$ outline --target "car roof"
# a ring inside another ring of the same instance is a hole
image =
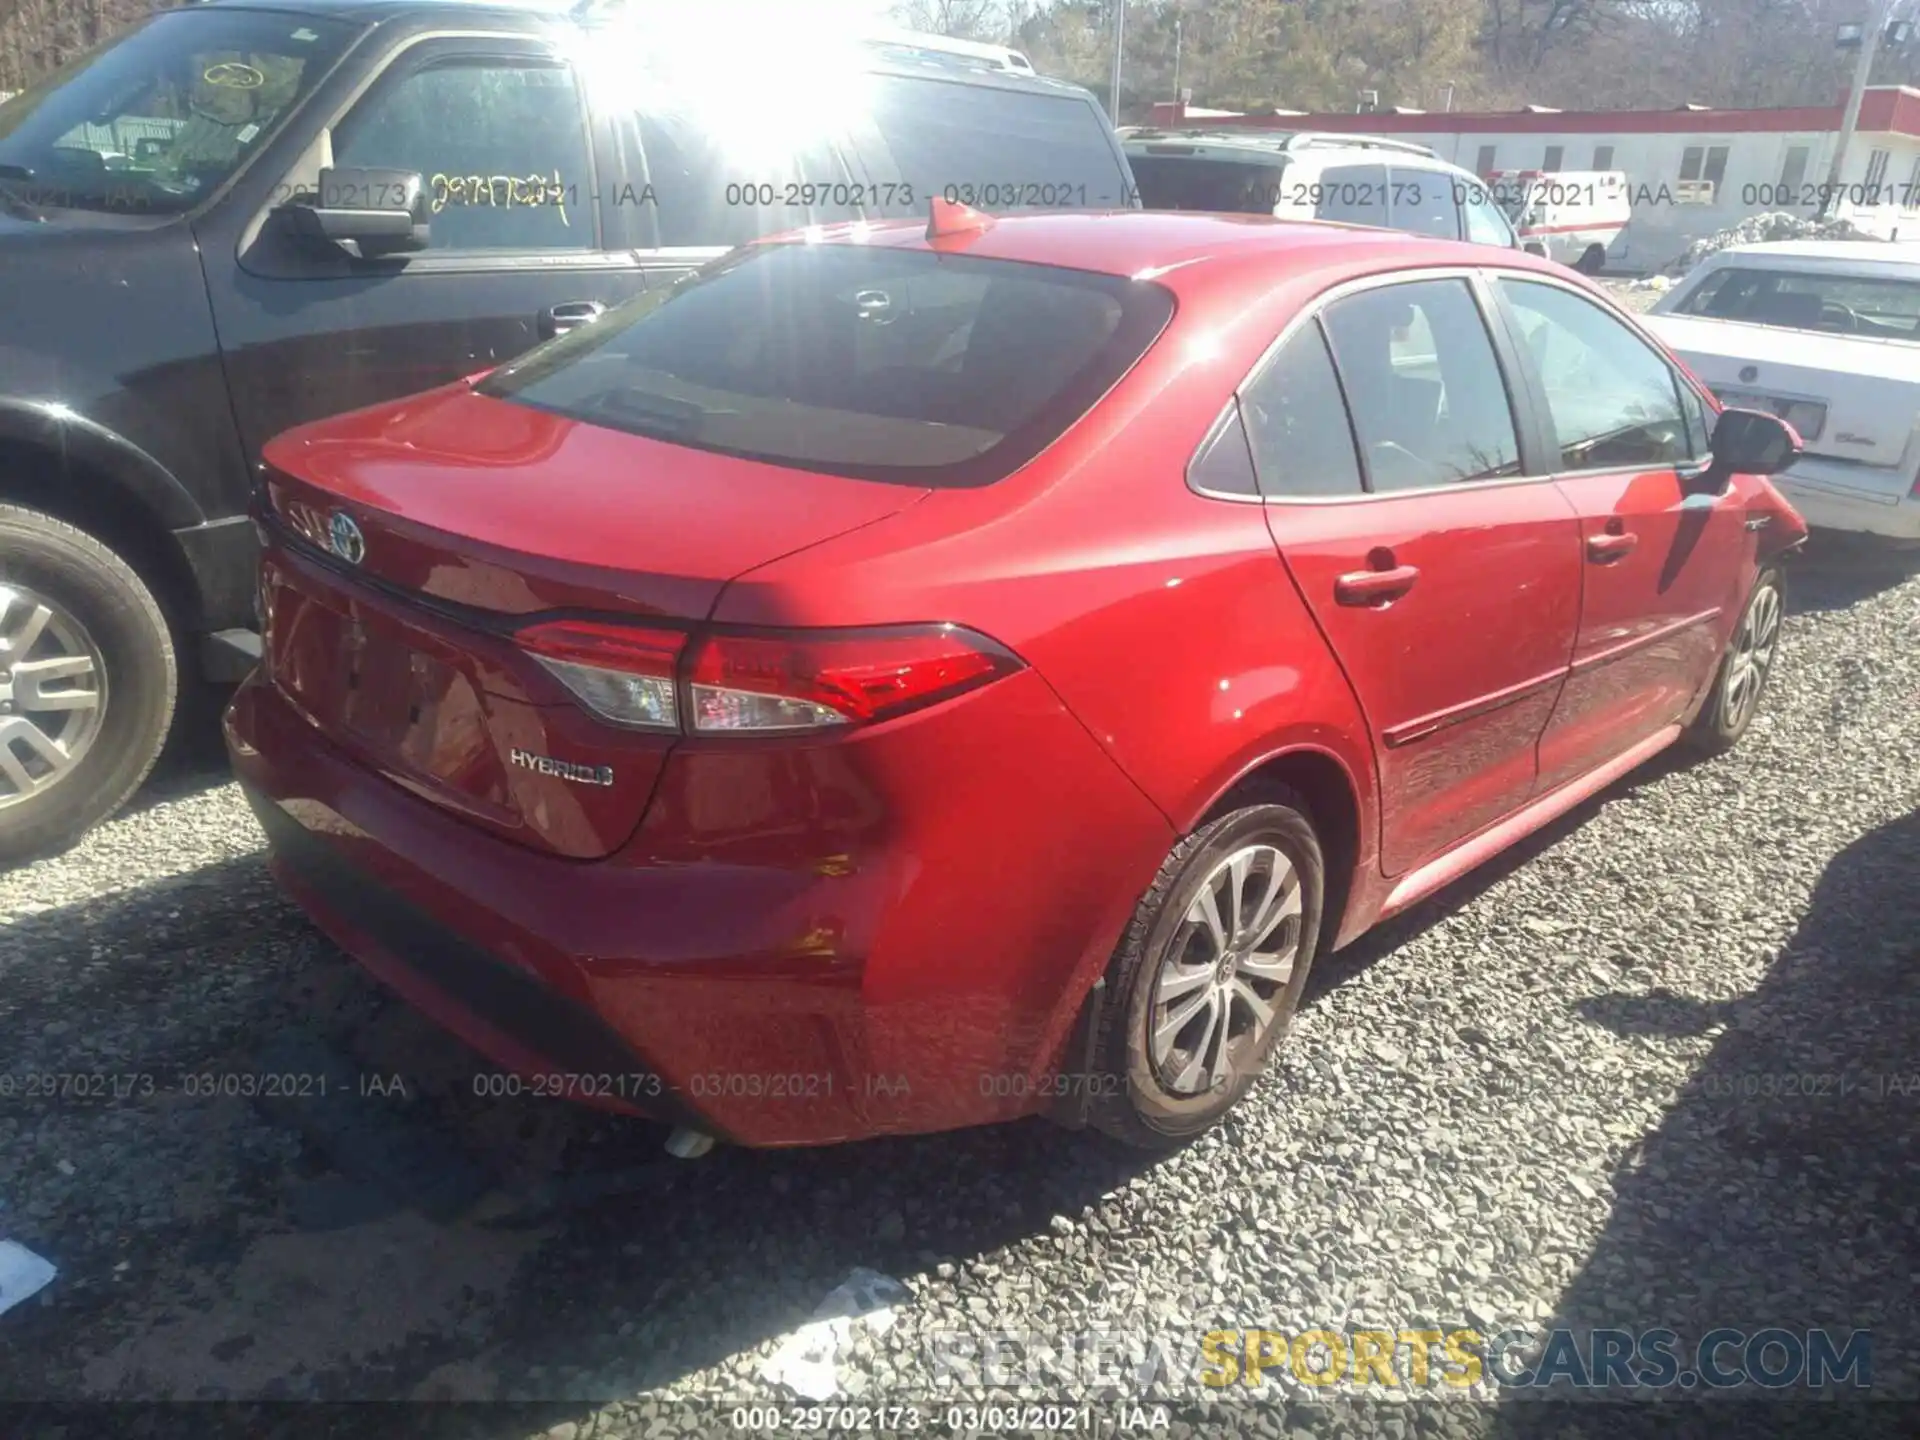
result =
[[[1357,153],[1380,158],[1394,166],[1459,171],[1459,167],[1431,153],[1422,153],[1393,144],[1369,143],[1373,137],[1355,136],[1351,144],[1340,144],[1334,136],[1321,132],[1164,131],[1150,129],[1121,134],[1122,143],[1130,158],[1166,158],[1237,159],[1277,165],[1314,157],[1349,157]],[[1309,134],[1316,141],[1308,148],[1288,149],[1289,143]]]
[[[1159,279],[1286,257],[1295,260],[1301,270],[1346,270],[1357,274],[1426,266],[1493,266],[1567,276],[1565,267],[1516,251],[1389,230],[1320,221],[1281,220],[1263,215],[1123,210],[1030,212],[994,217],[990,228],[940,241],[937,248],[980,258],[1048,265],[1124,277]],[[933,249],[924,220],[841,224],[802,233],[825,242]]]
[[[440,20],[452,13],[551,23],[576,24],[586,28],[615,28],[630,21],[617,6],[585,11],[577,0],[203,0],[185,9],[260,10],[352,20],[373,24],[406,19]],[[848,36],[857,48],[865,48],[860,69],[896,75],[915,75],[1018,91],[1091,99],[1091,91],[1070,81],[1025,71],[999,68],[987,60],[957,53],[926,51],[910,53],[879,32]]]

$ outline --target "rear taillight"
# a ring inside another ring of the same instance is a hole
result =
[[[680,729],[676,688],[676,665],[687,638],[683,633],[586,622],[563,621],[540,624],[517,633],[519,645],[552,674],[593,714],[614,724],[635,729],[676,732]]]
[[[686,668],[691,705],[690,729],[702,732],[742,732],[808,729],[878,722],[956,696],[1019,668],[1020,661],[992,641],[954,625],[782,635],[710,634],[699,640],[690,652]]]
[[[1021,668],[1019,658],[983,635],[950,624],[835,631],[709,632],[693,635],[588,622],[543,623],[519,633],[517,640],[592,713],[617,725],[651,730],[743,734],[814,731],[878,723],[959,695]]]

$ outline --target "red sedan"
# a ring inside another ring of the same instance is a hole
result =
[[[985,216],[939,205],[930,223],[834,227],[758,245],[480,378],[287,433],[267,448],[261,586],[266,658],[226,716],[231,752],[287,891],[364,966],[503,1068],[498,1084],[638,1112],[746,1145],[816,1143],[1049,1114],[1148,1146],[1172,1145],[1216,1121],[1246,1091],[1287,1028],[1313,963],[1679,742],[1724,750],[1749,726],[1773,661],[1782,612],[1779,558],[1806,530],[1768,480],[1799,448],[1784,422],[1718,406],[1665,351],[1580,277],[1523,255],[1381,231],[1191,214]]]

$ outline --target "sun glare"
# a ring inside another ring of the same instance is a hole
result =
[[[745,169],[775,165],[858,118],[867,105],[865,71],[859,60],[860,28],[829,9],[808,14],[812,7],[761,0],[707,0],[697,5],[654,0],[621,6],[580,38],[564,41],[570,59],[599,104],[614,111],[629,108],[691,121]]]

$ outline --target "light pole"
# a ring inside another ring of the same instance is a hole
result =
[[[1121,108],[1120,103],[1123,61],[1126,0],[1114,0],[1114,32],[1110,100],[1110,112],[1113,123],[1119,125],[1121,118]]]
[[[1173,65],[1173,84],[1174,98],[1179,101],[1182,97],[1180,83],[1180,77],[1182,53],[1182,20],[1176,15],[1175,22],[1175,47]]]
[[[1882,36],[1888,25],[1895,0],[1874,0],[1873,16],[1860,42],[1860,53],[1851,84],[1841,130],[1832,156],[1818,214],[1823,218],[1830,215],[1839,196],[1842,176],[1848,150],[1854,135],[1873,63]]]

